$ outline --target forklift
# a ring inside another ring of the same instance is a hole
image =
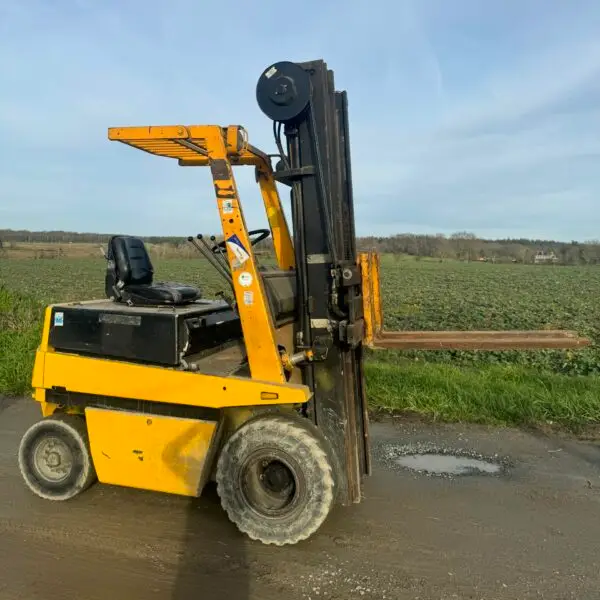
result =
[[[143,240],[130,235],[112,235],[106,251],[105,298],[48,305],[32,375],[33,398],[40,403],[42,418],[23,433],[17,459],[24,482],[32,492],[49,501],[64,501],[76,497],[96,482],[197,498],[209,481],[214,481],[224,511],[242,533],[265,544],[294,544],[310,537],[321,527],[333,507],[361,502],[363,479],[371,473],[364,357],[369,348],[484,349],[574,347],[589,343],[572,332],[386,332],[382,324],[379,256],[373,252],[356,252],[347,93],[335,89],[333,73],[322,60],[300,63],[276,62],[263,71],[256,86],[257,105],[272,122],[277,154],[266,154],[250,144],[244,127],[211,125],[120,127],[108,128],[108,139],[175,161],[182,167],[210,166],[223,240],[190,237],[190,241],[223,278],[228,290],[218,298],[204,298],[200,289],[187,283],[154,281],[154,269]],[[253,166],[270,228],[248,231],[233,172],[237,166]],[[259,265],[255,244],[271,237],[276,265]],[[293,226],[290,232],[282,207],[277,184],[289,187]]]

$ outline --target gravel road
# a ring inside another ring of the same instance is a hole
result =
[[[32,400],[0,401],[0,600],[70,600],[225,599],[229,600],[406,599],[595,599],[600,598],[600,445],[508,429],[403,422],[372,425],[375,471],[365,486],[365,500],[359,505],[335,510],[317,536],[295,547],[273,548],[248,542],[227,519],[211,486],[199,501],[97,484],[77,500],[55,504],[36,498],[23,487],[16,465],[16,447],[25,428],[39,416]],[[410,471],[398,464],[397,457],[413,450],[428,451],[432,448],[487,458],[503,466],[498,473],[443,477]]]

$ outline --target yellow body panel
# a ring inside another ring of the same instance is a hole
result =
[[[50,402],[46,402],[42,400],[40,404],[42,415],[43,417],[47,417],[55,413],[58,408],[57,404]],[[40,392],[45,393],[45,390],[35,390]],[[36,395],[33,396],[37,399]]]
[[[218,428],[216,422],[93,408],[86,408],[85,412],[92,456],[99,482],[189,496],[199,496],[210,471],[210,456],[216,442]]]
[[[35,358],[32,375],[32,386],[34,390],[43,388],[44,375],[45,371],[45,359],[47,352],[44,350],[39,349],[36,353]],[[37,396],[34,392],[34,398],[40,401],[44,401],[45,399],[42,394]],[[48,340],[48,335],[43,335],[42,341]]]
[[[300,404],[308,401],[312,394],[306,385],[280,384],[242,377],[222,377],[182,371],[166,368],[52,352],[44,353],[38,352],[36,361],[44,361],[43,382],[36,381],[38,387],[49,389],[53,387],[62,388],[70,392],[125,398],[203,407],[220,408],[257,405]]]

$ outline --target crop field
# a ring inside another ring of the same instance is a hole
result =
[[[592,347],[571,351],[479,352],[405,352],[379,351],[368,353],[368,388],[371,401],[379,408],[411,410],[442,418],[503,422],[557,421],[568,424],[600,422],[600,395],[596,391],[600,382],[600,306],[600,269],[596,267],[554,267],[408,260],[391,255],[382,257],[382,285],[385,326],[389,330],[476,329],[571,329],[592,339]],[[42,304],[54,301],[103,297],[105,260],[90,257],[55,260],[13,259],[0,260],[0,352],[14,354],[15,364],[0,379],[0,394],[27,390],[30,366],[26,354],[37,342]],[[189,282],[202,288],[205,296],[212,296],[223,287],[222,281],[203,259],[154,259],[157,279]]]

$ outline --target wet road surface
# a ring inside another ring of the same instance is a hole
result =
[[[26,427],[40,417],[32,400],[0,401],[0,600],[60,600],[223,599],[232,600],[309,599],[538,599],[600,599],[600,446],[552,436],[492,428],[409,423],[372,425],[375,473],[366,483],[363,504],[335,510],[315,537],[294,547],[272,548],[250,542],[225,518],[212,487],[198,500],[96,484],[82,496],[66,503],[51,503],[34,497],[22,484],[16,464],[17,444]],[[501,473],[443,477],[410,471],[397,462],[397,448],[430,448],[480,455],[505,465]]]

